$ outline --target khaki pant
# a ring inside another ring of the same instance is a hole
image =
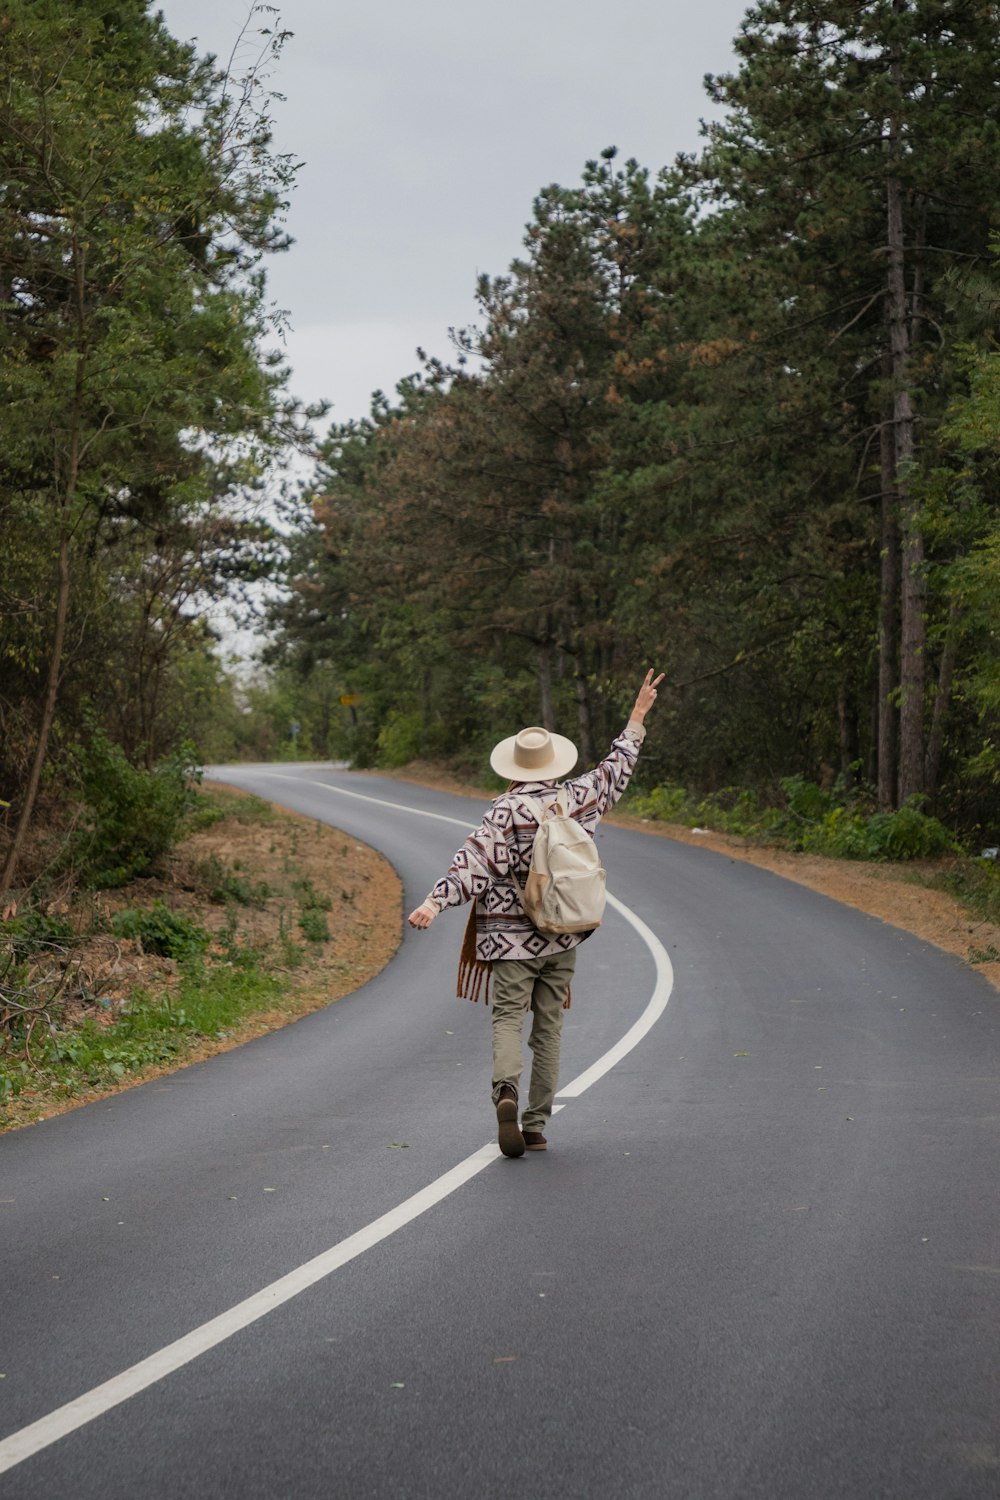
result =
[[[492,974],[493,1000],[492,1033],[493,1055],[493,1099],[495,1104],[501,1087],[506,1084],[518,1092],[523,1063],[521,1038],[525,1016],[531,1011],[532,1021],[528,1042],[533,1054],[528,1101],[522,1115],[522,1129],[540,1132],[549,1120],[558,1083],[560,1044],[565,1002],[576,963],[576,948],[545,957],[525,960],[501,960],[494,963]]]

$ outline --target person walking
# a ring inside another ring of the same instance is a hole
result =
[[[645,736],[644,718],[655,703],[662,675],[648,671],[626,725],[595,769],[563,781],[578,759],[576,746],[567,738],[532,725],[501,741],[491,753],[491,768],[510,783],[456,853],[449,869],[407,919],[412,927],[425,931],[444,908],[472,902],[459,969],[458,994],[488,1002],[491,982],[493,994],[492,1046],[493,1052],[492,1100],[496,1110],[499,1150],[509,1158],[547,1149],[546,1135],[558,1082],[561,1030],[579,945],[591,932],[542,933],[524,912],[523,897],[540,817],[557,799],[593,839],[599,820],[621,797],[630,779]],[[533,1016],[528,1043],[533,1055],[527,1106],[518,1125],[524,1018]]]

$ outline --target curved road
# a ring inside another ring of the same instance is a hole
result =
[[[399,954],[376,981],[322,1013],[167,1078],[0,1139],[0,1199],[5,1281],[0,1316],[0,1494],[7,1500],[232,1497],[236,1500],[490,1500],[520,1493],[625,1500],[995,1500],[1000,1493],[1000,1198],[996,1185],[1000,1003],[980,975],[908,935],[744,863],[644,834],[604,827],[598,835],[619,909],[583,951],[564,1037],[564,1107],[552,1123],[550,1151],[507,1162],[496,1154],[489,1096],[488,1014],[451,996],[462,915],[448,913],[425,935],[407,932]],[[415,905],[445,865],[478,810],[466,799],[321,767],[236,767],[214,774],[337,826],[389,853]],[[587,1088],[588,1071],[636,1025],[646,1034]]]

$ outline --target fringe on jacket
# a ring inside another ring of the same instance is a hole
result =
[[[477,956],[476,947],[477,928],[476,923],[476,904],[472,901],[465,929],[460,956],[456,994],[458,998],[464,998],[477,1003],[481,996],[485,1005],[489,1006],[493,962],[481,959]],[[570,986],[562,1009],[570,1009],[572,992]]]

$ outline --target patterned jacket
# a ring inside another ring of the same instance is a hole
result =
[[[542,935],[527,918],[520,901],[529,871],[537,820],[522,798],[527,796],[546,806],[562,793],[571,815],[593,837],[600,818],[619,801],[631,777],[646,731],[640,723],[630,720],[624,731],[616,738],[607,757],[594,770],[560,783],[552,781],[518,783],[495,800],[482,822],[456,853],[447,874],[437,882],[427,899],[440,910],[476,900],[476,956],[482,962],[543,957],[577,946],[587,934]]]

